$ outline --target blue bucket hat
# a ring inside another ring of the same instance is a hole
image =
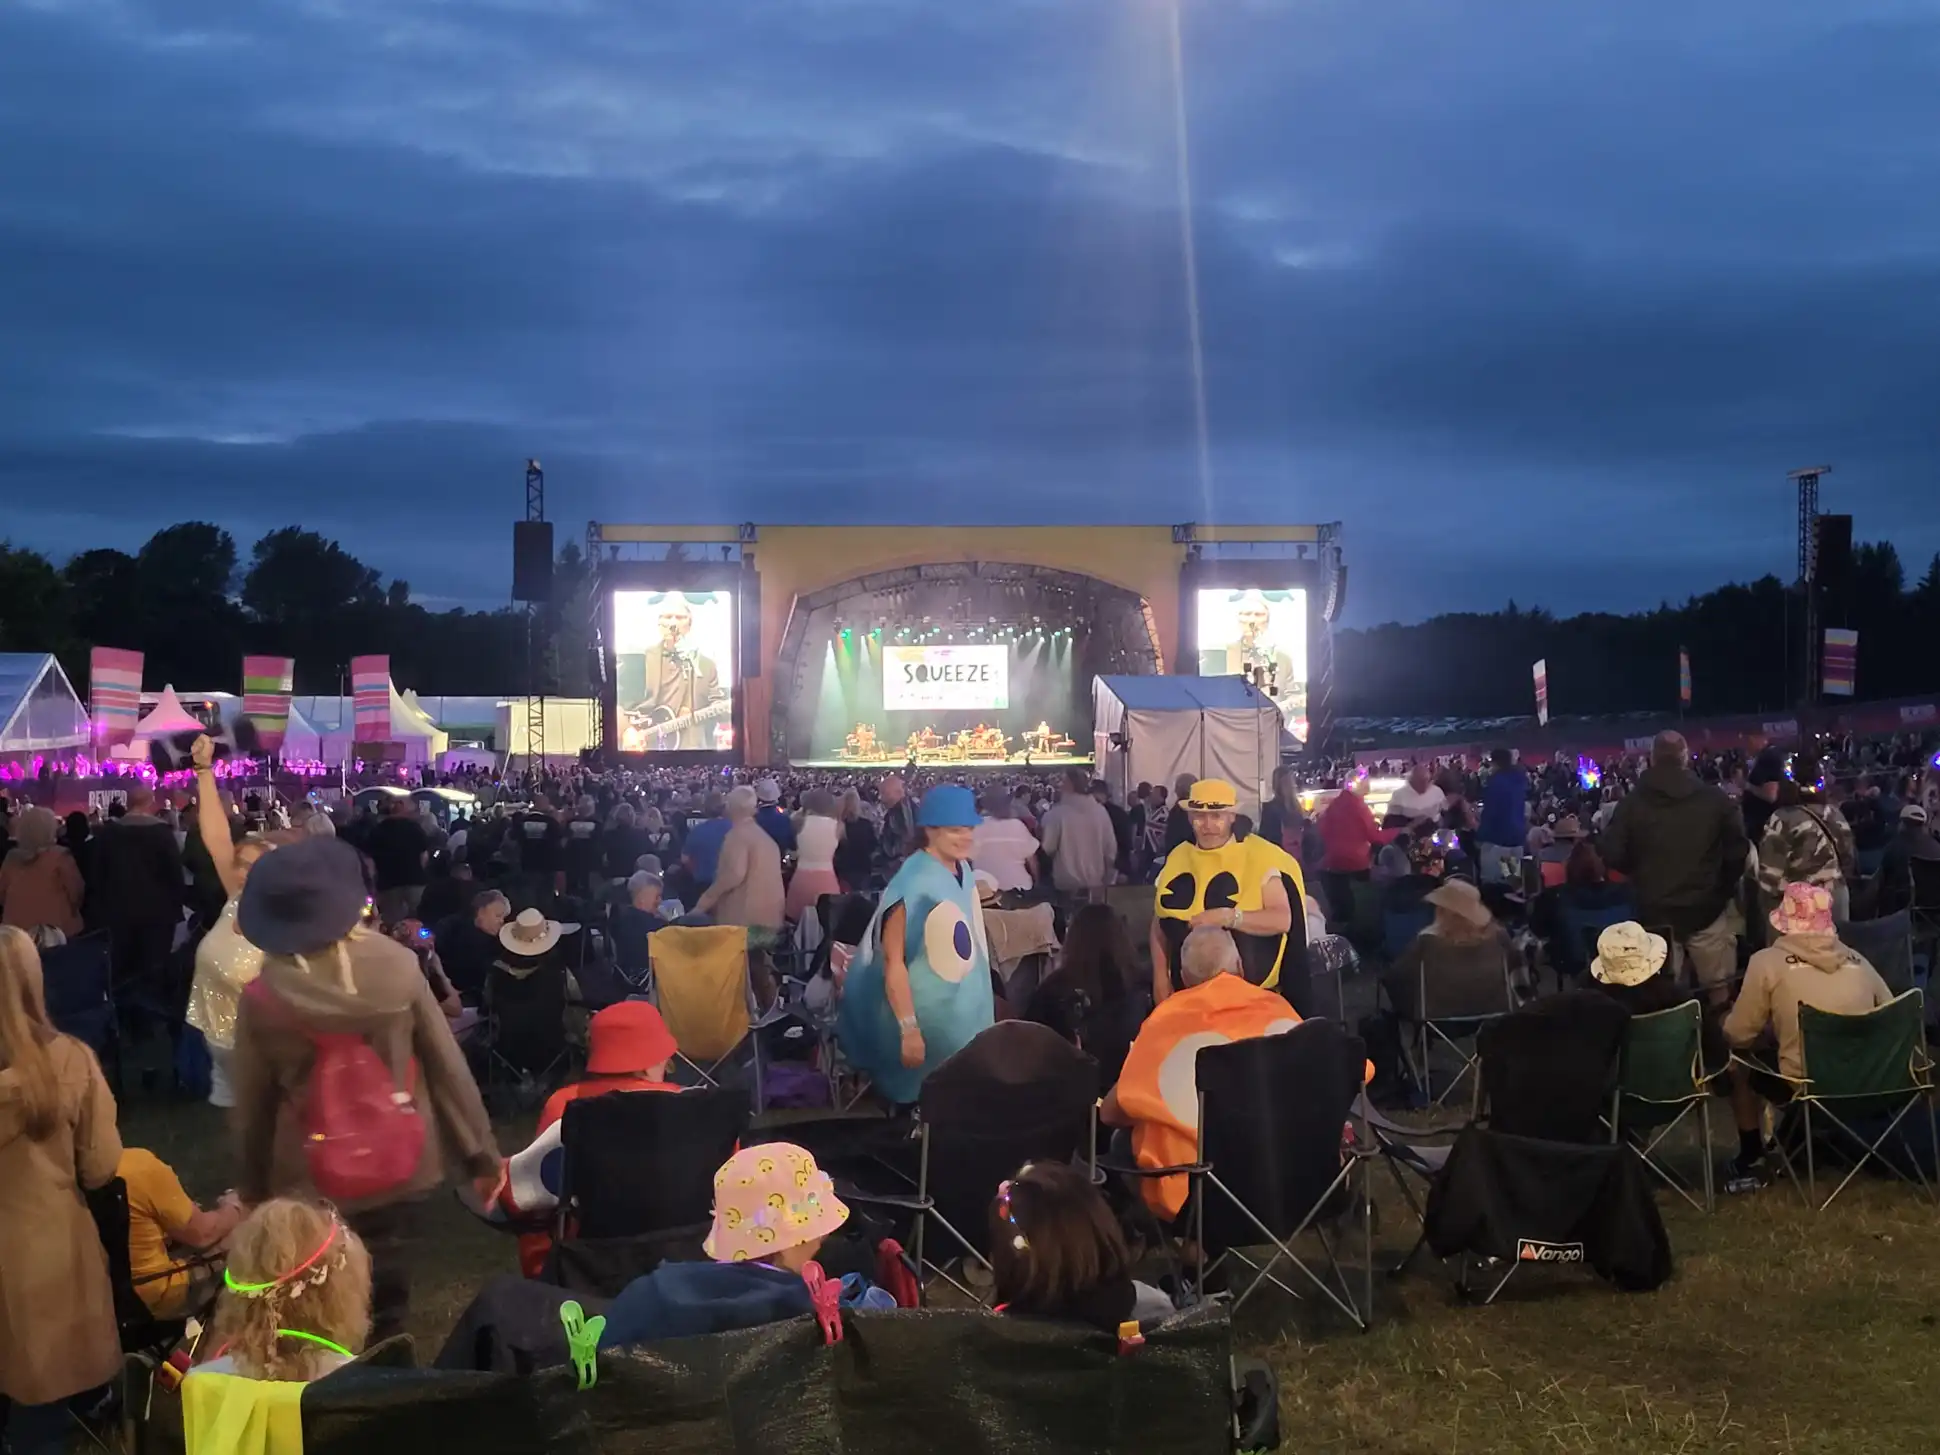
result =
[[[923,827],[975,827],[981,822],[974,793],[966,787],[945,784],[931,788],[922,798],[916,823]]]

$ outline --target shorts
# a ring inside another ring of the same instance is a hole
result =
[[[1677,940],[1677,951],[1689,962],[1693,979],[1700,990],[1707,990],[1728,985],[1736,978],[1738,967],[1737,937],[1731,923],[1731,911],[1727,908],[1707,927]]]
[[[1738,1056],[1740,1062],[1746,1066],[1748,1084],[1763,1099],[1776,1105],[1784,1105],[1792,1100],[1796,1090],[1795,1085],[1780,1075],[1776,1069],[1777,1048],[1767,1043],[1739,1049]]]

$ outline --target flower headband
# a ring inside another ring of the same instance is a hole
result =
[[[999,1186],[997,1196],[997,1209],[1001,1218],[1015,1230],[1012,1239],[1012,1247],[1019,1252],[1028,1250],[1029,1242],[1018,1223],[1012,1208],[1012,1194],[1015,1182],[1007,1178]],[[1026,1164],[1020,1171],[1020,1177],[1030,1172],[1030,1164]]]
[[[224,1284],[230,1292],[245,1298],[274,1297],[282,1291],[299,1292],[306,1287],[320,1287],[325,1283],[332,1268],[340,1259],[324,1262],[325,1255],[338,1243],[344,1226],[333,1215],[323,1241],[310,1256],[285,1273],[267,1281],[247,1283],[237,1280],[232,1269],[224,1269]]]

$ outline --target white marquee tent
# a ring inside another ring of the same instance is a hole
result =
[[[0,753],[63,753],[85,748],[91,739],[87,712],[54,655],[38,653],[0,653]]]
[[[1282,715],[1273,701],[1240,676],[1103,676],[1093,679],[1095,755],[1098,772],[1122,804],[1140,781],[1170,786],[1178,775],[1225,779],[1235,787],[1241,811],[1257,819],[1280,754]]]

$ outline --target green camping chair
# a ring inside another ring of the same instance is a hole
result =
[[[1694,1207],[1709,1214],[1714,1208],[1713,1152],[1708,1103],[1715,1074],[1703,1070],[1701,1047],[1702,1010],[1696,999],[1657,1012],[1633,1016],[1626,1030],[1620,1058],[1620,1070],[1608,1120],[1613,1141],[1621,1140],[1626,1132],[1635,1134],[1632,1145],[1647,1168]],[[1689,1184],[1656,1159],[1657,1150],[1669,1134],[1692,1112],[1696,1111],[1703,1151],[1701,1204]]]
[[[1802,1184],[1782,1136],[1777,1148],[1788,1175],[1815,1211],[1824,1211],[1871,1159],[1933,1198],[1937,1191],[1915,1159],[1911,1178],[1896,1159],[1880,1150],[1912,1109],[1925,1102],[1931,1148],[1940,1162],[1940,1129],[1935,1123],[1933,1065],[1924,1045],[1924,1004],[1922,992],[1916,988],[1863,1015],[1844,1016],[1801,1005],[1799,1009],[1804,1075],[1794,1083],[1794,1101],[1803,1126],[1806,1181]],[[1814,1131],[1814,1115],[1825,1120],[1861,1151],[1850,1170],[1823,1202],[1817,1201]],[[1855,1121],[1885,1119],[1877,1135],[1869,1139],[1853,1128]]]

